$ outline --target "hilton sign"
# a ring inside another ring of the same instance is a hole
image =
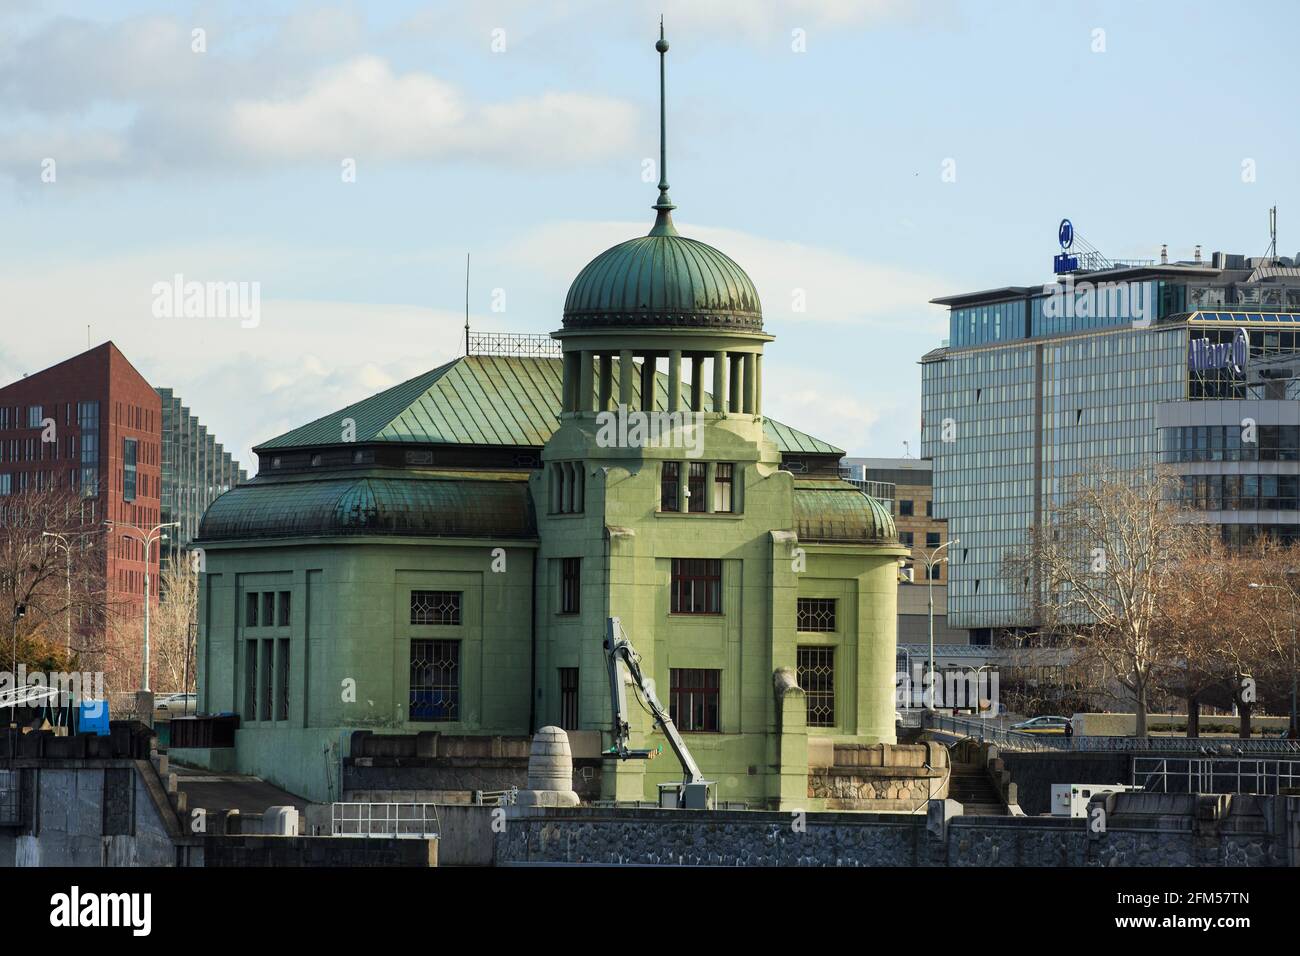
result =
[[[1247,331],[1243,328],[1237,328],[1232,343],[1212,343],[1208,337],[1189,340],[1188,367],[1190,371],[1205,371],[1229,368],[1237,375],[1244,375],[1249,358],[1250,345]]]

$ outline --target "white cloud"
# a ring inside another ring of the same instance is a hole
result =
[[[346,50],[349,15],[337,12],[320,20],[301,14],[289,19],[274,39],[253,53],[234,54],[212,36],[207,54],[191,53],[190,26],[166,18],[148,17],[107,24],[60,18],[30,35],[0,44],[0,102],[10,109],[0,125],[0,168],[25,181],[45,156],[76,166],[81,174],[146,175],[168,168],[278,164],[289,161],[472,159],[527,166],[600,162],[625,150],[633,140],[637,110],[627,102],[605,95],[548,90],[479,101],[447,80],[419,70],[399,72],[383,57]]]
[[[224,146],[247,158],[272,160],[351,156],[385,159],[418,159],[460,154],[493,158],[524,157],[562,162],[607,155],[631,142],[635,116],[633,108],[613,98],[583,94],[550,93],[474,108],[452,85],[423,73],[395,74],[383,59],[365,55],[318,75],[299,96],[238,101],[231,106],[224,122]]]

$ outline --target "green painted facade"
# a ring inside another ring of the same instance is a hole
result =
[[[761,308],[753,285],[737,264],[716,250],[676,234],[664,180],[652,233],[604,252],[577,276],[565,306],[559,357],[469,355],[260,445],[258,478],[221,496],[206,513],[196,544],[204,548],[199,637],[200,712],[241,714],[235,766],[316,800],[336,799],[341,757],[352,729],[521,736],[549,724],[568,724],[580,756],[612,745],[608,679],[602,643],[607,617],[618,615],[666,705],[677,706],[676,685],[708,677],[703,730],[678,715],[687,744],[721,800],[773,808],[808,807],[808,736],[860,743],[893,742],[897,561],[905,555],[886,509],[837,477],[841,450],[763,415]],[[412,653],[426,641],[455,642],[455,719],[413,719]],[[659,760],[603,763],[604,798],[655,801],[659,784],[681,779],[667,747]],[[832,648],[833,720],[809,727],[807,697],[797,686],[800,648]],[[679,415],[658,443],[611,437],[608,416],[617,409]],[[455,623],[413,623],[413,591],[459,594]],[[796,627],[799,598],[833,602],[833,627],[816,630]],[[644,709],[631,706],[634,748],[666,743]],[[674,582],[697,559],[721,582]]]

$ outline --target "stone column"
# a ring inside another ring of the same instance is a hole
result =
[[[692,368],[692,376],[690,398],[691,411],[704,412],[704,372],[705,354],[697,353],[691,356]]]
[[[744,356],[743,365],[744,369],[743,386],[743,410],[745,414],[752,415],[756,412],[755,354],[751,352],[746,352]]]
[[[612,376],[612,355],[608,353],[601,353],[599,357],[599,388],[598,411],[605,411],[609,409],[613,389]]]
[[[667,411],[676,412],[681,409],[681,362],[682,354],[680,350],[670,350],[668,361],[668,404]]]
[[[575,363],[575,353],[566,351],[563,355],[562,412],[571,412],[574,407],[574,396],[576,392],[576,386],[574,381],[576,368]]]
[[[743,399],[745,383],[743,373],[744,369],[742,353],[728,353],[730,378],[730,384],[728,404],[728,411],[732,413],[740,413],[743,409]]]
[[[652,411],[654,407],[656,384],[656,363],[657,359],[655,353],[648,353],[642,356],[641,373],[641,409],[645,411]]]
[[[761,416],[762,392],[762,354],[757,352],[754,356],[754,368],[753,373],[754,383],[753,412],[756,417]]]
[[[591,412],[593,397],[593,352],[584,350],[580,354],[580,366],[578,378],[578,392],[576,410],[581,413]]]
[[[728,412],[727,395],[727,354],[722,351],[715,351],[712,358],[713,370],[713,391],[714,411],[720,413]]]
[[[633,400],[633,389],[634,359],[632,350],[624,349],[619,352],[619,378],[620,382],[619,395],[619,403],[630,408]]]

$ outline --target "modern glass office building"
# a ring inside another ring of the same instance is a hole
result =
[[[163,543],[163,559],[174,558],[187,548],[197,534],[199,523],[208,506],[218,497],[236,485],[247,481],[247,474],[183,402],[170,388],[156,388],[161,400],[161,522],[179,522],[179,527]]]
[[[1216,253],[1210,261],[1102,264],[1102,268],[1067,273],[1043,286],[1007,287],[933,300],[950,308],[950,339],[922,358],[923,456],[933,461],[935,517],[947,520],[954,547],[948,590],[948,626],[972,629],[972,641],[983,642],[994,632],[1028,627],[1022,587],[1005,576],[1004,552],[1025,543],[1027,530],[1065,489],[1068,477],[1089,468],[1130,468],[1163,461],[1182,475],[1184,499],[1234,542],[1268,533],[1286,539],[1300,534],[1300,273],[1292,259],[1273,256],[1255,259]]]

